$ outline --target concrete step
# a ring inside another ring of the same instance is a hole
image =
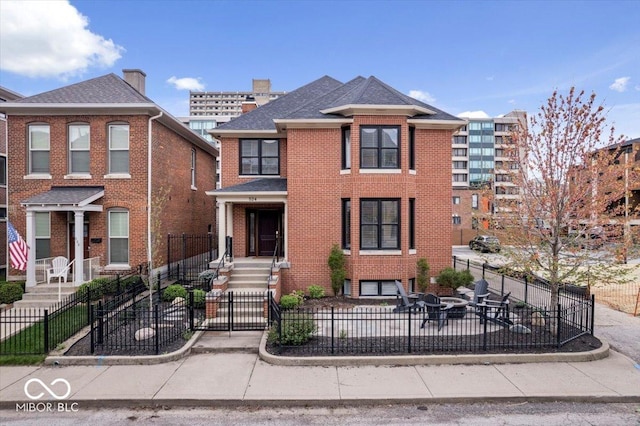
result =
[[[24,301],[58,301],[59,296],[58,292],[50,293],[39,292],[37,293],[24,293],[22,299]],[[69,295],[74,293],[61,292],[60,295],[61,299],[65,299]]]
[[[57,293],[59,288],[57,283],[52,284],[39,284],[35,286],[30,287],[26,287],[26,293]],[[78,288],[72,284],[68,283],[62,283],[60,287],[62,292],[71,293],[75,292]]]
[[[242,268],[240,269],[234,269],[232,273],[232,276],[268,276],[270,272],[269,268]]]
[[[49,309],[58,303],[57,298],[54,300],[23,300],[17,301],[13,303],[14,308],[21,308],[19,309],[28,308],[34,308]]]
[[[229,287],[238,288],[253,288],[260,289],[258,288],[267,289],[267,277],[263,278],[265,279],[243,280],[238,279],[234,280],[233,279],[228,282]]]
[[[271,259],[261,260],[240,260],[234,261],[234,269],[251,268],[270,268],[271,264]]]

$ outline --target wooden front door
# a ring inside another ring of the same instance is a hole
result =
[[[281,220],[282,214],[281,210],[248,210],[247,213],[248,256],[264,256],[269,257],[273,256],[276,245],[276,231],[279,237],[282,237],[281,227],[282,229]],[[280,247],[278,252],[282,253],[282,247]]]

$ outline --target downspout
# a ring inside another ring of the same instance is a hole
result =
[[[149,305],[152,310],[153,282],[153,270],[152,247],[151,220],[152,216],[151,212],[152,204],[152,153],[152,123],[153,121],[163,116],[163,110],[159,114],[150,118],[148,124],[148,156],[147,179],[147,246],[148,266],[149,296],[150,300]]]

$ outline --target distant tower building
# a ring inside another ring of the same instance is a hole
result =
[[[242,114],[242,103],[253,98],[258,107],[285,94],[287,92],[271,92],[271,83],[269,79],[253,79],[252,91],[218,92],[212,92],[208,91],[202,92],[190,91],[190,116],[214,116],[235,117]]]

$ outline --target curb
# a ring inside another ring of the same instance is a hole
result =
[[[321,366],[325,367],[334,366],[338,367],[345,366],[405,366],[428,365],[461,365],[465,364],[474,365],[508,364],[527,363],[560,362],[588,362],[603,359],[609,356],[610,345],[604,340],[599,338],[602,343],[602,347],[586,352],[564,353],[516,354],[489,354],[431,355],[378,356],[335,356],[297,357],[285,357],[274,355],[266,351],[267,332],[260,341],[259,358],[272,365],[287,366]]]

